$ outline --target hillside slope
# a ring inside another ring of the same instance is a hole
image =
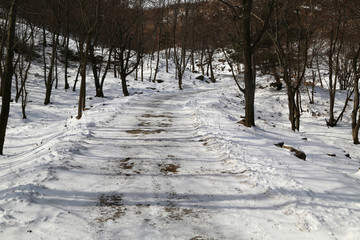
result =
[[[119,81],[110,76],[106,81],[105,93],[108,97],[103,99],[93,98],[94,92],[89,80],[87,104],[90,108],[80,120],[75,120],[77,93],[54,89],[53,104],[43,107],[44,88],[42,80],[34,75],[42,71],[35,66],[32,71],[29,93],[28,120],[21,120],[20,104],[13,103],[5,149],[6,155],[0,158],[0,235],[2,239],[358,239],[360,216],[360,176],[357,172],[359,168],[360,152],[351,142],[350,125],[343,121],[339,127],[330,129],[325,126],[326,108],[326,91],[317,87],[316,105],[307,105],[304,99],[301,133],[290,132],[287,116],[286,92],[273,90],[268,87],[271,80],[265,76],[257,81],[262,87],[257,90],[256,99],[257,127],[247,128],[237,123],[243,113],[243,97],[238,92],[229,74],[218,71],[218,83],[210,84],[195,79],[196,74],[186,73],[184,91],[177,90],[173,71],[166,75],[162,70],[159,76],[163,83],[129,81],[132,97],[122,98]],[[275,146],[279,141],[307,153],[306,161],[298,159],[289,150]],[[76,73],[74,68],[70,73],[74,77]]]

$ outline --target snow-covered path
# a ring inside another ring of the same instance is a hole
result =
[[[193,97],[194,92],[180,93],[143,98],[141,102],[130,103],[121,114],[117,114],[103,126],[90,126],[88,135],[84,140],[77,154],[72,159],[73,170],[57,171],[58,181],[71,182],[72,186],[66,186],[65,191],[81,193],[75,197],[73,205],[85,206],[82,201],[87,200],[88,219],[84,219],[83,228],[91,234],[91,238],[104,239],[238,239],[242,233],[237,227],[238,223],[246,221],[242,215],[237,213],[237,209],[244,196],[240,196],[242,186],[249,185],[244,175],[245,169],[239,169],[235,171],[223,162],[221,149],[208,151],[206,140],[198,133],[195,109],[186,106],[187,100]],[[77,216],[83,215],[81,207],[73,210]],[[84,179],[93,182],[84,184]],[[89,179],[88,174],[94,176]]]

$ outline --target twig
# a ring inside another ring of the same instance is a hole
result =
[[[16,176],[21,177],[21,176],[13,171],[11,167],[11,163],[10,165],[10,168],[11,172],[15,174]]]

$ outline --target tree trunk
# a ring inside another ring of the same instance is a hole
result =
[[[210,78],[212,83],[215,83],[216,81],[214,74],[212,62],[213,62],[213,58],[214,50],[209,49],[207,50],[208,54],[208,64],[210,71]]]
[[[287,84],[288,101],[289,113],[289,120],[291,124],[291,127],[292,131],[295,131],[296,129],[295,109],[295,97],[293,91],[289,85]]]
[[[103,73],[100,85],[99,93],[102,98],[104,97],[103,88],[105,79],[109,69],[110,69],[111,60],[111,56],[112,54],[113,48],[110,48],[109,53],[107,64],[105,68],[104,73]]]
[[[357,52],[353,60],[353,66],[352,66],[354,73],[354,97],[352,115],[352,133],[353,143],[355,144],[359,144],[359,138],[360,118],[360,111],[359,107],[360,103],[359,80],[358,65],[358,59],[360,52],[360,45]]]
[[[14,43],[14,38],[16,26],[17,4],[17,0],[13,0],[12,3],[9,16],[9,27],[7,35],[7,51],[6,55],[5,64],[4,74],[2,80],[2,103],[0,119],[0,154],[3,155],[3,150],[5,139],[6,131],[8,120],[10,108],[11,94],[11,90],[12,78],[14,70],[12,60],[13,62],[14,53],[13,49]]]
[[[65,70],[64,68],[65,80],[65,87],[64,87],[66,90],[70,88],[68,81],[68,71],[69,59],[68,61],[69,55],[68,57],[69,53],[69,45],[70,35],[67,29],[66,43],[65,46],[65,62],[64,66]]]
[[[253,73],[252,55],[253,53],[251,39],[250,22],[251,18],[252,0],[243,0],[244,7],[244,11],[242,24],[243,28],[243,49],[244,65],[245,69],[244,71],[245,93],[245,126],[250,127],[255,125],[254,100],[255,102],[255,85]]]
[[[80,63],[78,68],[76,76],[74,82],[73,89],[71,89],[75,92],[76,91],[76,87],[78,80],[79,75],[81,70],[81,63]]]
[[[141,82],[145,81],[144,80],[144,61],[142,57],[140,64],[141,64]]]
[[[44,104],[47,105],[50,103],[50,99],[53,85],[54,79],[54,70],[56,58],[57,45],[58,45],[59,38],[59,34],[57,33],[53,33],[53,39],[52,43],[53,43],[52,49],[52,53],[50,65],[49,73],[47,77],[46,86],[46,94]]]
[[[122,86],[122,89],[124,96],[128,96],[130,95],[127,88],[126,77],[127,77],[126,74],[122,73],[120,73]]]
[[[169,48],[166,48],[165,51],[166,65],[166,73],[170,72],[169,71]]]
[[[80,74],[81,78],[80,89],[78,107],[78,114],[76,118],[79,119],[82,117],[82,113],[85,108],[86,100],[86,73],[88,57],[89,53],[90,37],[90,32],[89,32],[86,37],[86,43],[85,50],[84,50],[84,46],[80,47],[83,49],[82,52],[83,52],[82,57],[81,70]]]
[[[46,51],[47,42],[46,37],[46,30],[44,26],[42,30],[43,35],[42,50],[43,57],[44,71],[44,79],[45,85],[46,87],[47,77],[47,68]]]
[[[58,81],[59,83],[58,78],[58,51],[56,51],[55,54],[55,66],[54,64],[55,72],[55,89],[59,88],[58,87]]]
[[[156,65],[154,75],[153,82],[156,82],[157,74],[159,70],[160,55],[161,45],[160,37],[159,35],[158,44],[158,49],[157,54]],[[160,34],[161,36],[162,30],[161,30],[162,28],[160,27]]]
[[[6,19],[4,25],[3,23],[3,28],[1,41],[0,46],[0,79],[3,79],[4,76],[2,60],[3,58],[3,50],[5,46],[6,42],[5,40],[6,40],[5,36],[6,34],[6,30],[8,23],[8,17],[4,14],[3,18],[5,18]],[[0,96],[2,96],[2,92],[1,88],[2,86],[0,83]]]
[[[90,40],[89,53],[89,55],[93,73],[95,86],[96,94],[95,96],[98,97],[103,97],[102,90],[101,92],[100,86],[101,88],[99,76],[97,69],[97,64],[96,59],[94,53],[94,47]]]
[[[298,132],[300,129],[300,125],[301,109],[301,96],[299,91],[297,87],[295,90],[294,89],[296,95],[296,99],[295,104],[296,102],[295,109],[295,127]]]

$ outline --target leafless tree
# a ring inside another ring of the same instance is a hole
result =
[[[231,10],[234,21],[234,25],[238,35],[237,42],[241,42],[239,48],[242,49],[242,53],[244,68],[244,78],[245,86],[244,90],[245,100],[245,119],[243,120],[243,124],[248,127],[255,126],[255,112],[254,108],[256,84],[256,75],[254,58],[255,50],[267,28],[271,16],[273,11],[274,0],[268,1],[257,1],[257,3],[263,4],[265,11],[261,15],[255,11],[253,0],[239,0],[235,1],[225,0],[218,0],[223,3]],[[255,9],[259,11],[259,8]],[[255,24],[256,21],[259,24]]]
[[[96,29],[99,22],[100,14],[100,8],[101,0],[96,0],[96,2],[92,1],[92,5],[89,6],[89,3],[82,0],[78,0],[81,10],[82,24],[84,32],[83,40],[80,44],[81,60],[81,73],[80,71],[81,79],[81,83],[79,95],[78,112],[77,119],[81,118],[86,105],[86,70],[88,61],[88,57],[90,49],[92,35]],[[95,12],[95,17],[91,19],[91,15]],[[90,8],[91,10],[87,9]]]
[[[274,43],[280,67],[280,71],[286,84],[288,97],[289,117],[291,124],[291,129],[294,131],[300,129],[301,103],[300,85],[304,82],[306,69],[308,61],[308,52],[316,16],[313,11],[313,6],[309,6],[309,8],[302,8],[302,4],[306,4],[304,1],[300,2],[301,1],[296,2],[287,0],[277,0],[275,6],[275,15],[271,24],[271,30],[269,33]]]

